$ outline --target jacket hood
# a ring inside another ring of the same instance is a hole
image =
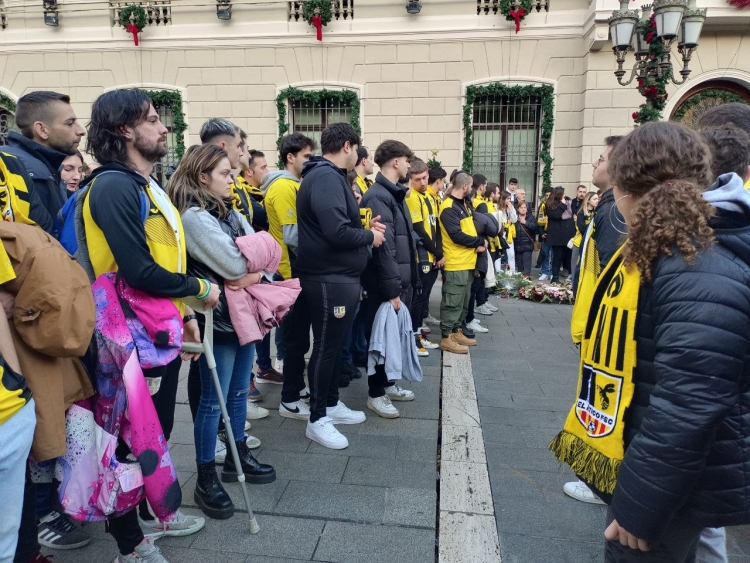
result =
[[[95,169],[93,173],[88,177],[84,181],[81,185],[80,188],[84,187],[101,174],[108,172],[115,171],[124,173],[128,175],[142,187],[146,184],[145,178],[140,174],[131,168],[119,162],[113,162],[101,166]]]
[[[345,177],[346,177],[347,172],[337,166],[332,162],[325,158],[317,156],[312,156],[308,162],[304,164],[302,172],[302,176],[303,178],[307,175],[313,170],[324,167],[329,167]]]
[[[11,131],[8,135],[8,142],[10,146],[19,148],[40,161],[49,169],[52,174],[56,174],[62,165],[62,163],[68,155],[54,149],[47,147],[27,138],[15,131]]]
[[[720,244],[730,250],[744,262],[750,266],[750,190],[744,188],[741,178],[734,173],[720,175],[715,183],[703,193],[704,199],[717,209],[716,215],[712,218],[710,223],[714,230],[715,237]]]
[[[263,178],[260,188],[260,193],[265,197],[268,190],[272,183],[281,178],[289,179],[294,181],[299,182],[299,178],[298,178],[291,173],[286,170],[277,170],[279,171],[268,172]]]
[[[399,203],[404,200],[408,189],[407,187],[399,183],[394,183],[387,179],[383,174],[379,172],[376,177],[375,183],[383,186]]]

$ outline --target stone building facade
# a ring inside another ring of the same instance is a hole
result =
[[[51,89],[68,93],[79,116],[86,122],[94,98],[111,88],[134,87],[176,93],[177,106],[163,107],[163,118],[171,125],[180,111],[186,125],[183,142],[187,146],[198,142],[197,134],[205,118],[229,117],[248,133],[249,146],[274,154],[281,127],[316,134],[327,121],[351,118],[356,109],[365,144],[373,148],[386,137],[402,140],[426,161],[437,148],[437,158],[448,171],[463,164],[469,148],[472,167],[500,183],[515,175],[530,192],[540,191],[545,167],[543,124],[548,124],[547,152],[549,181],[570,188],[590,182],[590,163],[598,156],[604,136],[626,132],[633,126],[631,115],[643,100],[633,85],[621,88],[616,81],[607,18],[617,6],[615,0],[536,0],[519,33],[496,9],[497,0],[423,0],[420,14],[407,14],[402,0],[332,0],[336,16],[323,30],[323,41],[317,42],[314,29],[299,17],[301,3],[277,0],[232,0],[231,20],[218,20],[215,2],[207,0],[140,1],[152,19],[140,35],[139,47],[119,24],[117,11],[127,3],[110,0],[56,0],[57,27],[45,25],[41,0],[0,1],[0,138],[13,123],[13,101],[33,89]],[[676,113],[688,120],[706,106],[731,98],[750,99],[750,37],[742,33],[750,22],[750,10],[737,10],[722,0],[699,0],[699,7],[708,7],[708,17],[691,65],[693,72],[686,85],[671,88],[666,118]],[[282,96],[291,88],[316,91],[323,89],[354,92],[358,104],[336,100],[310,102]],[[540,93],[518,101],[502,93],[516,84],[536,87]],[[480,95],[466,109],[467,91],[492,84],[500,86],[495,95]],[[178,135],[172,135],[169,165],[178,157]]]

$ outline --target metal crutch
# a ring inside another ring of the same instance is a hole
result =
[[[202,313],[205,317],[205,329],[202,343],[183,342],[181,350],[186,352],[204,354],[218,397],[222,416],[227,433],[228,445],[234,460],[235,466],[238,471],[238,480],[241,484],[244,498],[249,517],[250,534],[257,534],[260,528],[251,507],[244,474],[239,457],[226,405],[221,388],[212,347],[213,341],[213,310],[202,301],[193,298],[184,300],[196,312]]]

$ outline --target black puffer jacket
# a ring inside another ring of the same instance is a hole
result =
[[[536,219],[533,215],[529,213],[526,218],[526,223],[524,224],[519,221],[515,223],[516,233],[513,243],[515,252],[526,252],[534,250],[534,237],[537,227]]]
[[[602,269],[604,269],[615,253],[623,243],[626,237],[623,233],[626,232],[627,227],[622,216],[617,208],[613,190],[609,189],[601,196],[593,221],[595,229],[591,236],[595,240],[597,251]]]
[[[493,238],[498,236],[500,232],[500,226],[495,217],[485,212],[474,211],[473,219],[477,235],[488,241]],[[487,252],[478,253],[475,269],[475,273],[479,273],[482,276],[486,276],[488,269],[488,256]]]
[[[368,292],[375,292],[385,299],[392,299],[397,297],[417,279],[417,264],[415,243],[410,215],[405,208],[404,200],[407,190],[406,186],[392,183],[379,172],[374,183],[367,191],[360,202],[360,208],[370,208],[373,217],[381,216],[380,222],[386,226],[384,243],[379,247],[373,249],[373,255],[362,277],[362,285]]]
[[[611,506],[618,523],[635,536],[650,541],[656,540],[675,515],[707,528],[750,523],[750,194],[747,194],[747,209],[733,217],[722,212],[713,223],[718,243],[700,253],[693,264],[686,264],[679,254],[660,258],[655,265],[652,282],[640,290],[636,331],[637,343],[637,366],[635,372],[635,396],[625,416],[626,455],[620,469]]]
[[[555,208],[551,208],[548,204],[546,210],[548,219],[546,243],[552,246],[566,246],[571,238],[575,237],[575,221],[572,215],[566,219],[562,218],[568,209],[566,202],[564,201]]]

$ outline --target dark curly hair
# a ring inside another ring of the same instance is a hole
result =
[[[693,261],[699,251],[711,245],[715,241],[709,220],[715,210],[702,197],[701,192],[712,183],[710,150],[698,133],[681,124],[666,122],[651,122],[638,127],[618,143],[610,154],[608,169],[614,185],[628,194],[639,198],[628,226],[629,236],[623,248],[624,263],[635,265],[641,274],[643,283],[650,282],[655,260],[662,254],[672,256],[675,250],[688,262]]]
[[[152,104],[151,100],[144,91],[136,89],[118,89],[100,95],[92,106],[91,117],[88,130],[86,151],[93,155],[96,161],[103,165],[112,162],[127,163],[127,149],[121,130],[125,126],[135,127],[147,119]]]

